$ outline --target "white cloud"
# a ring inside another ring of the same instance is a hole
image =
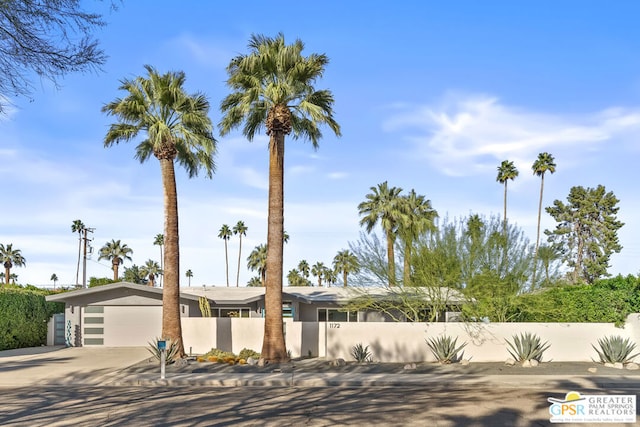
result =
[[[632,135],[638,136],[640,132],[640,110],[613,108],[591,114],[571,115],[543,113],[505,105],[498,98],[487,96],[461,96],[449,95],[438,105],[403,107],[382,125],[385,131],[403,132],[406,140],[413,144],[415,151],[410,155],[428,159],[432,165],[446,175],[455,176],[467,176],[495,170],[496,164],[505,159],[513,160],[520,169],[528,169],[539,152],[548,151],[557,154],[572,151],[568,157],[574,159],[582,153],[600,150],[604,144],[626,139]]]

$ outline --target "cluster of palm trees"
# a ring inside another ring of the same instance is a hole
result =
[[[335,284],[338,280],[338,276],[341,275],[344,288],[348,286],[348,275],[352,273],[357,273],[360,269],[357,257],[350,250],[346,249],[338,252],[333,260],[332,268],[327,267],[324,263],[319,261],[311,266],[306,260],[302,260],[298,263],[297,268],[291,269],[287,275],[287,279],[290,286],[312,286],[312,282],[309,279],[310,275],[316,277],[318,287],[322,287],[324,282],[328,286]]]
[[[358,209],[361,216],[360,225],[364,226],[368,233],[372,232],[376,225],[380,224],[387,241],[388,281],[389,287],[398,285],[395,269],[395,245],[398,238],[404,243],[404,250],[403,283],[410,286],[410,262],[413,243],[422,233],[435,227],[434,222],[438,215],[431,205],[431,201],[411,190],[406,195],[402,194],[402,188],[389,186],[386,181],[370,188],[371,192],[365,196],[366,200],[358,205]]]
[[[236,280],[236,287],[239,287],[239,281],[240,269],[242,246],[242,237],[246,235],[248,228],[243,221],[238,221],[234,227],[230,228],[227,224],[223,224],[219,231],[218,237],[223,239],[225,247],[225,258],[226,284],[229,288],[229,271],[228,248],[228,241],[232,235],[239,235],[239,243],[238,258]]]

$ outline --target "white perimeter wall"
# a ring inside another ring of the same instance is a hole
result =
[[[351,360],[350,352],[352,347],[359,343],[369,346],[375,361],[390,362],[435,361],[424,339],[446,335],[458,338],[458,343],[467,342],[463,356],[477,362],[494,361],[501,362],[509,357],[505,340],[518,334],[528,332],[536,334],[551,345],[544,355],[543,361],[590,361],[598,357],[591,344],[597,344],[598,339],[613,335],[629,338],[640,346],[640,314],[631,314],[623,328],[618,328],[609,323],[403,323],[378,322],[338,323],[296,322],[285,320],[286,345],[293,357],[312,355],[333,359],[340,358]],[[238,353],[244,348],[261,351],[264,325],[264,319],[202,318],[182,318],[183,337],[186,351],[202,355],[213,348]]]

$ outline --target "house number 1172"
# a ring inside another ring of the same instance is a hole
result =
[[[340,328],[340,323],[329,323],[329,328],[332,329],[336,329]]]

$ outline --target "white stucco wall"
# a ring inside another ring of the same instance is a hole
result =
[[[352,347],[359,343],[369,346],[375,360],[386,362],[435,361],[426,343],[425,339],[444,335],[458,338],[458,343],[468,342],[463,356],[477,362],[495,361],[500,363],[509,357],[506,341],[515,335],[527,332],[536,334],[551,345],[544,355],[543,361],[590,361],[598,356],[591,344],[596,345],[599,338],[615,335],[629,338],[640,346],[640,314],[630,315],[624,329],[608,323],[403,323],[381,322],[353,323],[343,322],[335,323],[301,322],[285,321],[286,344],[293,357],[306,356],[310,353],[314,356],[352,360],[350,353]],[[261,351],[264,325],[263,319],[182,318],[182,324],[185,349],[196,354],[203,354],[215,347],[236,353],[245,348]]]

